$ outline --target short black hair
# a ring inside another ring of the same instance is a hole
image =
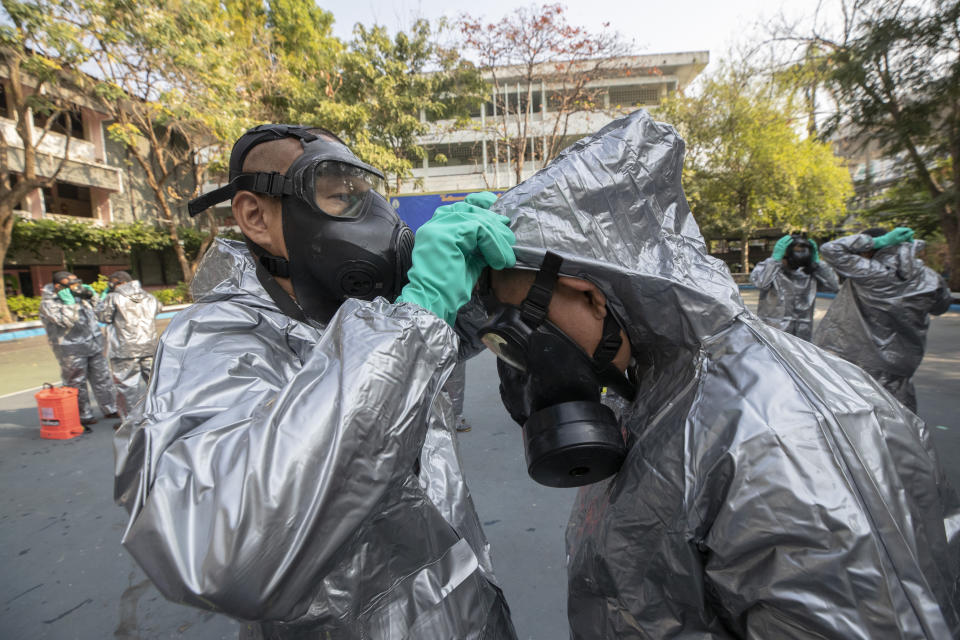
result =
[[[108,279],[112,280],[116,280],[122,283],[131,282],[133,279],[131,275],[128,272],[120,270],[122,271],[116,271],[109,275]]]
[[[864,230],[861,233],[869,235],[874,238],[882,236],[888,233],[889,231],[888,229],[881,227],[875,227]]]
[[[52,283],[59,284],[61,280],[65,279],[69,279],[73,274],[68,271],[55,271],[52,276]]]

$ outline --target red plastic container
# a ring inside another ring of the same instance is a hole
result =
[[[83,433],[83,427],[80,422],[78,402],[78,390],[71,387],[54,387],[46,382],[43,389],[35,394],[41,426],[41,438],[52,439],[71,439]]]

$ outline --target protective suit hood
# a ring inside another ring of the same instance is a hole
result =
[[[128,282],[122,283],[113,288],[113,292],[130,299],[135,302],[142,300],[146,292],[143,289],[139,280],[133,280]]]
[[[705,244],[682,191],[681,178],[685,144],[673,127],[654,121],[646,111],[636,111],[569,147],[546,168],[500,197],[492,209],[511,218],[517,241],[515,248],[519,267],[538,268],[547,249],[564,257],[560,274],[592,280],[603,291],[627,331],[635,352],[640,345],[668,343],[692,346],[726,326],[745,310],[736,285],[722,262],[706,254]]]

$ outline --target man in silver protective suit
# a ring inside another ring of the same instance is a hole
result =
[[[504,405],[522,427],[530,476],[550,486],[580,486],[567,531],[569,622],[574,639],[708,638],[801,639],[951,638],[960,636],[960,503],[938,464],[926,426],[861,369],[789,334],[771,328],[746,309],[724,264],[709,256],[680,186],[684,144],[674,129],[639,110],[566,149],[552,164],[504,195],[491,209],[511,218],[518,268],[493,273],[479,291],[491,317],[479,333],[496,355]]]
[[[947,311],[952,301],[951,294],[943,278],[924,264],[918,255],[923,245],[922,241],[913,242],[913,230],[903,227],[887,232],[883,229],[872,229],[826,243],[822,246],[823,256],[846,281],[819,326],[815,338],[816,344],[863,368],[912,411],[917,411],[917,400],[912,377],[923,359],[930,314],[939,315]]]
[[[157,298],[144,290],[138,280],[134,280],[127,271],[116,271],[108,277],[108,288],[97,308],[97,318],[107,326],[110,364],[117,390],[121,414],[126,416],[140,398],[140,382],[148,384],[158,337],[155,320],[162,307]]]
[[[813,240],[797,235],[786,235],[779,239],[770,258],[758,263],[750,276],[750,281],[760,291],[757,313],[761,320],[769,325],[808,341],[812,340],[814,308],[818,291],[834,292],[838,291],[838,278],[831,268],[819,260],[817,245]]]
[[[91,431],[89,425],[96,423],[87,388],[88,380],[105,419],[118,418],[115,389],[104,352],[103,334],[98,324],[95,311],[97,296],[93,289],[74,274],[66,271],[59,271],[53,274],[53,283],[43,286],[39,316],[46,332],[48,341],[59,363],[63,385],[77,388],[80,420],[86,432]]]
[[[235,143],[230,160],[230,183],[190,203],[192,214],[228,198],[246,243],[218,240],[206,254],[191,285],[195,304],[177,315],[161,337],[147,394],[116,437],[116,498],[131,512],[123,543],[166,598],[247,620],[241,638],[434,639],[515,639],[508,608],[493,575],[488,547],[461,471],[449,402],[440,390],[457,357],[457,340],[452,326],[483,268],[513,266],[512,236],[503,217],[487,212],[493,194],[478,194],[466,202],[439,208],[416,238],[377,189],[384,187],[383,174],[360,160],[332,133],[300,126],[266,124],[248,131]]]

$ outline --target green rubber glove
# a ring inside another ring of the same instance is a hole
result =
[[[812,239],[807,238],[810,244],[812,249],[811,262],[815,263],[819,262],[819,251],[817,243]]]
[[[792,235],[785,235],[779,239],[775,245],[771,258],[776,260],[780,260],[784,258],[787,250],[792,241]]]
[[[66,304],[70,305],[75,304],[76,300],[73,294],[69,288],[62,288],[57,293],[58,297]]]
[[[497,270],[514,267],[516,260],[512,247],[516,240],[514,234],[508,227],[509,219],[486,210],[497,198],[492,194],[485,192],[468,195],[466,201],[439,207],[430,220],[417,231],[412,257],[412,266],[408,273],[409,281],[396,301],[412,303],[430,311],[452,326],[461,307],[469,301],[474,287],[483,269],[489,266]]]
[[[914,233],[912,229],[905,227],[898,227],[887,233],[873,239],[873,245],[874,249],[880,249],[902,243],[912,241]]]

